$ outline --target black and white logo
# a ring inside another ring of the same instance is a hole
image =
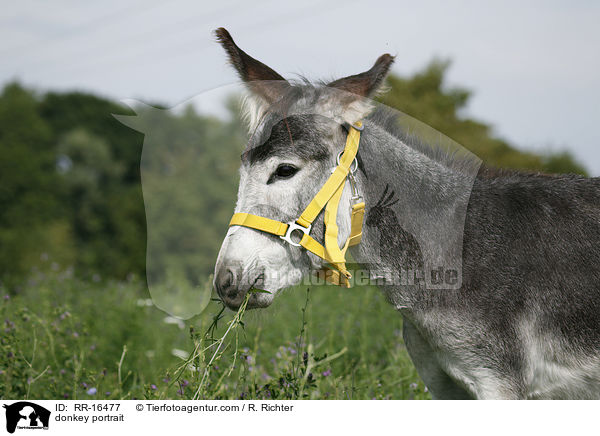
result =
[[[21,401],[8,405],[2,405],[6,410],[6,428],[9,433],[14,433],[16,429],[48,429],[50,416],[50,411],[43,407],[31,402]]]

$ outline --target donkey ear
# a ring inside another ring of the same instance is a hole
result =
[[[261,97],[269,104],[274,103],[283,95],[290,85],[285,79],[271,68],[250,56],[238,47],[229,33],[225,28],[221,27],[214,31],[218,41],[226,51],[229,57],[231,63],[238,73],[240,77],[253,92]]]
[[[376,61],[372,68],[362,73],[339,79],[329,83],[327,86],[332,87],[363,97],[369,97],[375,94],[381,86],[390,68],[394,61],[394,57],[389,54],[382,54]]]

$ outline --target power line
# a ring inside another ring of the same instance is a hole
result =
[[[165,32],[165,25],[161,24],[152,29],[137,33],[125,38],[121,37],[116,40],[102,41],[103,43],[95,47],[85,46],[82,51],[79,47],[73,52],[62,53],[58,56],[51,59],[52,63],[61,65],[63,61],[68,63],[73,66],[71,59],[75,58],[84,61],[74,65],[76,69],[91,62],[88,58],[83,57],[90,54],[94,49],[107,47],[118,45],[123,46],[124,41],[127,47],[138,45],[141,42],[148,45],[148,37],[154,36],[158,34],[163,35],[168,34],[167,38],[173,35],[182,33],[196,28],[203,23],[198,23],[199,18],[206,19],[206,15],[202,17],[194,16],[168,24],[168,28],[176,30],[169,32]],[[34,60],[33,63],[26,63],[20,66],[21,69],[27,69],[45,65],[49,60]],[[214,11],[209,15],[210,19],[221,13],[231,9],[231,5],[227,5]],[[68,71],[71,69],[64,70],[60,68],[51,68],[45,72],[52,73],[58,71]],[[94,66],[102,63],[93,58],[91,61]],[[130,59],[130,54],[121,58],[125,60]],[[246,8],[243,7],[235,10],[238,13]],[[245,6],[252,7],[252,3],[246,3]],[[150,51],[145,48],[144,53]],[[186,24],[191,24],[185,28]]]
[[[41,42],[31,43],[27,43],[20,46],[13,46],[0,51],[0,56],[15,50],[21,52],[29,50],[35,52],[47,48],[48,44],[80,32],[81,33],[89,33],[95,31],[101,25],[107,22],[115,23],[120,21],[124,18],[129,18],[129,13],[134,10],[140,10],[140,5],[145,5],[149,2],[146,0],[140,0],[133,5],[129,5],[120,9],[80,24],[75,27],[64,31],[45,39]],[[156,0],[149,6],[141,9],[146,12],[161,4],[161,0]]]
[[[299,10],[295,10],[268,17],[263,20],[238,27],[236,30],[249,30],[255,28],[263,29],[268,25],[269,29],[306,18],[306,12],[318,10],[321,14],[344,7],[359,0],[351,0],[343,4],[336,3],[325,9],[320,9],[316,8],[314,3],[307,5]],[[199,42],[195,40],[179,46],[177,50],[173,50],[166,56],[160,58],[161,64],[165,61],[192,53],[196,54],[210,45],[213,42],[204,38]],[[148,55],[155,51],[155,46],[132,55],[130,54],[110,59],[110,64],[117,64],[121,67],[135,63],[140,64],[148,63],[147,60],[140,59],[140,56]],[[97,70],[99,65],[103,65],[102,60],[93,59],[91,64],[76,65],[69,68],[62,68],[46,71],[48,73],[86,72],[90,70]],[[156,58],[152,58],[152,62],[157,62]]]

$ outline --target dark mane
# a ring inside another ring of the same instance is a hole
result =
[[[510,179],[548,178],[566,180],[575,180],[586,179],[586,177],[575,174],[552,174],[523,169],[500,168],[484,164],[478,157],[456,142],[440,133],[440,138],[444,140],[433,144],[424,141],[419,135],[412,133],[404,124],[409,125],[411,121],[415,121],[419,124],[424,125],[408,116],[378,103],[375,109],[367,118],[408,146],[435,161],[441,163],[451,169],[471,174],[475,166],[480,165],[477,177],[483,179],[495,179],[499,178]],[[399,115],[407,118],[407,123],[399,122]]]
[[[374,123],[406,145],[424,155],[430,159],[458,172],[465,172],[469,174],[473,174],[473,169],[481,165],[481,160],[462,146],[451,139],[407,115],[376,102],[376,107],[366,119]],[[421,136],[410,130],[412,123],[422,128],[431,129],[432,133],[438,133],[439,141],[434,143],[425,141]]]

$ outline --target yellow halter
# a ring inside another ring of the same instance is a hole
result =
[[[264,217],[246,213],[235,213],[231,219],[229,226],[243,226],[280,236],[285,241],[294,246],[300,246],[323,259],[331,265],[318,272],[319,276],[332,283],[346,287],[350,287],[349,281],[351,274],[347,271],[345,255],[349,246],[357,245],[361,242],[365,204],[357,192],[354,174],[357,168],[356,157],[360,140],[360,133],[363,129],[362,123],[358,122],[349,129],[344,150],[338,155],[337,166],[328,179],[295,222],[284,223]],[[347,179],[351,182],[352,196],[351,232],[343,247],[339,247],[337,242],[338,228],[336,221],[340,199]],[[324,246],[309,235],[313,222],[324,207],[324,215],[325,231]],[[291,238],[294,232],[302,233],[301,239],[296,242]]]

